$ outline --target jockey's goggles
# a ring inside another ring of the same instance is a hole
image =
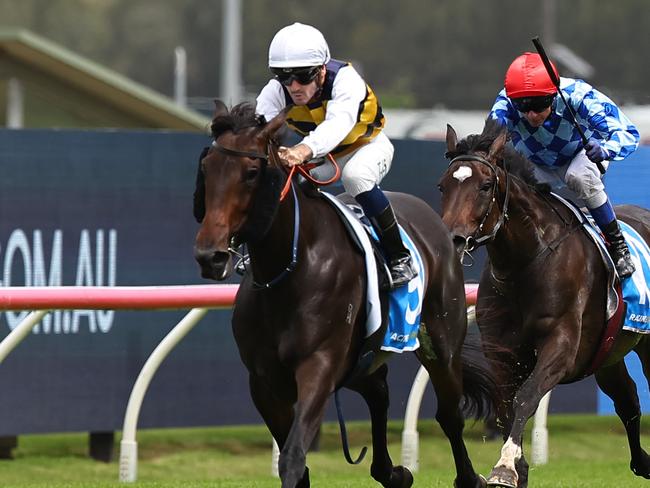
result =
[[[290,86],[294,80],[303,85],[307,85],[315,79],[320,71],[321,65],[317,66],[296,68],[270,68],[275,77],[283,86]]]
[[[520,112],[525,114],[531,111],[537,113],[541,113],[550,107],[556,95],[550,95],[529,97],[515,98],[511,99],[513,106]]]

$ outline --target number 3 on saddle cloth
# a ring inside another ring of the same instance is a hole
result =
[[[643,239],[633,228],[624,222],[619,220],[618,222],[633,259],[636,269],[632,276],[622,282],[621,291],[626,311],[621,328],[635,332],[646,334],[650,333],[650,292],[648,285],[650,278],[650,250],[647,243]],[[608,252],[602,235],[590,215],[585,215],[576,206],[553,193],[556,198],[564,203],[580,218],[587,233],[597,245],[608,269],[608,288],[607,319],[612,318],[617,311],[618,298],[616,293],[614,265]]]
[[[407,284],[390,291],[387,297],[381,297],[379,288],[380,274],[389,272],[384,262],[381,263],[380,272],[376,263],[376,254],[370,241],[369,232],[375,241],[379,239],[359,206],[351,203],[346,204],[329,193],[320,192],[338,211],[350,233],[365,255],[367,277],[368,281],[366,303],[367,316],[366,323],[367,330],[366,337],[369,343],[375,343],[372,347],[365,345],[363,351],[375,348],[391,352],[413,351],[419,348],[418,333],[424,292],[425,272],[421,256],[407,233],[400,227],[403,242],[411,252],[418,275]],[[377,348],[378,339],[383,339]]]

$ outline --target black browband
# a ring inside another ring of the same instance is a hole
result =
[[[253,159],[260,159],[268,161],[268,155],[256,152],[248,151],[241,151],[228,148],[220,145],[215,142],[211,145],[218,151],[224,154],[240,157],[247,157]]]

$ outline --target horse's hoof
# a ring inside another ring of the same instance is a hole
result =
[[[489,479],[487,482],[487,488],[517,488],[517,485],[506,481]]]
[[[645,455],[641,457],[641,462],[636,462],[636,464],[633,460],[630,464],[630,468],[635,475],[646,479],[650,479],[650,468],[649,463],[650,459],[648,458],[647,454],[643,453]]]
[[[498,488],[517,488],[517,476],[516,472],[509,470],[503,466],[498,466],[493,469],[487,481],[487,487]]]
[[[389,488],[410,488],[413,484],[413,477],[410,471],[405,467],[401,466],[397,466],[393,468],[393,469],[388,483],[383,485],[384,487]]]

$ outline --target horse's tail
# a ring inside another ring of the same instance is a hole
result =
[[[466,417],[486,420],[494,416],[496,411],[496,406],[500,400],[499,388],[496,374],[490,362],[483,354],[479,334],[468,334],[462,349],[462,362],[463,394],[464,402],[462,409]]]

